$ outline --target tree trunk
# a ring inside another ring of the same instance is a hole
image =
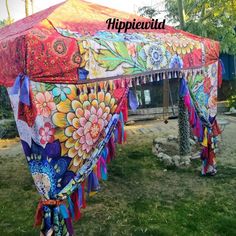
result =
[[[35,1],[31,0],[31,7],[32,15],[34,12],[34,2]]]
[[[8,24],[11,23],[11,17],[9,7],[8,0],[5,0],[6,9],[7,9],[8,18],[7,22]]]
[[[182,0],[179,0],[177,1],[178,5],[179,17],[180,21],[180,25],[181,29],[184,29],[185,24],[184,19],[184,15],[185,15],[184,11],[183,4]]]
[[[185,106],[183,97],[179,97],[178,117],[179,133],[179,151],[181,156],[184,156],[190,153],[190,130],[188,118],[188,112]]]
[[[29,16],[29,0],[25,0],[25,15],[28,16]]]

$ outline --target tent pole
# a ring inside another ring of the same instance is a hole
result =
[[[171,105],[173,115],[175,118],[176,113],[175,115],[174,107],[172,94],[170,86],[170,83],[169,86],[169,93]],[[169,84],[169,81],[168,82]]]
[[[163,77],[164,77],[163,80],[163,119],[165,122],[168,118],[168,114],[169,110],[168,112],[169,104],[169,83],[168,79],[165,74],[164,72]]]

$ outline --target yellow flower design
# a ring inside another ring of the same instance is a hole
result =
[[[80,53],[82,60],[80,64],[81,69],[82,68],[85,68],[87,64],[88,60],[89,62],[90,47],[89,42],[86,40],[84,40],[78,43],[80,51]]]
[[[185,37],[183,34],[178,33],[178,34],[171,35],[173,34],[161,34],[157,36],[160,37],[160,40],[164,41],[167,45],[169,49],[176,53],[184,55],[193,51],[193,49],[199,49],[201,45],[200,46],[200,42],[190,38]]]
[[[70,99],[60,102],[57,106],[57,112],[53,114],[52,120],[57,129],[55,136],[55,139],[59,139],[61,143],[62,155],[67,155],[73,159],[73,170],[78,169],[83,160],[89,158],[91,152],[99,141],[100,141],[104,134],[105,127],[106,127],[117,107],[115,98],[108,92],[101,91],[97,93],[92,92],[88,94],[86,93],[81,93],[78,97],[71,100]]]

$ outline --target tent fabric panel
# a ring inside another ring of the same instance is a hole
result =
[[[28,30],[30,30],[35,26],[45,19],[56,9],[61,5],[64,3],[60,3],[60,4],[55,5],[47,9],[34,14],[24,18],[11,24],[12,25],[5,26],[4,28],[0,29],[0,41],[1,41],[10,40],[8,39],[19,37],[19,36],[27,34]]]
[[[24,74],[30,77],[31,80],[38,81],[50,82],[54,83],[58,82],[63,83],[76,83],[79,79],[78,70],[81,60],[79,49],[76,40],[72,38],[63,36],[59,34],[47,20],[44,20],[39,26],[35,27],[28,32],[27,35],[17,37],[16,39],[12,39],[5,42],[0,42],[0,63],[2,68],[0,71],[0,84],[7,86],[12,86],[16,77],[20,74]]]
[[[31,30],[27,36],[27,75],[29,75],[32,80],[37,81],[57,83],[58,82],[75,83],[78,81],[78,77],[77,68],[79,67],[81,60],[79,49],[77,43],[75,39],[63,36],[59,34],[47,20],[45,20],[38,26]]]
[[[63,4],[59,4],[0,30],[2,36],[1,45],[6,45],[10,44],[12,49],[18,47],[12,43],[19,41],[21,36],[25,41],[25,45],[26,49],[18,52],[25,61],[25,68],[21,67],[23,62],[19,62],[18,57],[11,49],[3,49],[0,45],[0,54],[7,58],[7,62],[1,56],[0,64],[5,66],[0,72],[0,84],[7,86],[12,86],[16,76],[20,73],[27,73],[31,80],[52,83],[77,83],[80,76],[80,83],[87,79],[108,78],[121,75],[132,76],[140,72],[145,72],[158,69],[170,69],[170,58],[166,58],[166,55],[158,55],[164,58],[162,64],[168,63],[164,66],[150,66],[149,60],[141,62],[139,55],[134,55],[135,51],[145,51],[148,47],[147,43],[157,45],[159,49],[148,53],[155,55],[170,51],[172,59],[176,53],[183,62],[183,68],[187,69],[197,66],[212,63],[218,60],[219,48],[219,43],[212,40],[202,38],[180,30],[177,30],[172,27],[166,26],[165,30],[150,30],[153,32],[133,31],[125,34],[108,32],[105,23],[106,19],[116,17],[127,20],[135,18],[145,21],[149,19],[108,8],[80,0],[69,0]],[[122,41],[121,37],[125,37],[125,45],[119,49],[119,54],[123,54],[122,58],[115,59],[114,54],[108,55],[112,50],[104,48],[104,44],[114,44],[115,40]],[[81,52],[76,47],[76,41],[78,42]],[[14,67],[10,72],[5,69],[5,68]],[[85,41],[92,46],[86,48]],[[57,46],[57,53],[55,53],[54,42]],[[91,22],[92,31],[88,28]],[[143,64],[141,67],[136,64]],[[18,67],[18,74],[15,72]],[[96,44],[101,44],[99,48]],[[141,40],[137,41],[138,36]],[[95,39],[100,41],[96,43]],[[18,63],[21,65],[12,65]],[[106,66],[110,63],[109,67]]]
[[[53,24],[57,28],[70,29],[68,30],[79,32],[84,35],[87,34],[93,35],[99,30],[107,30],[106,20],[110,18],[115,18],[124,21],[133,21],[134,18],[137,21],[150,21],[150,19],[133,14],[121,11],[100,5],[94,3],[88,2],[81,0],[69,0],[62,5],[57,8],[48,18]],[[176,32],[176,29],[167,25],[164,30],[159,31],[166,32]],[[142,30],[147,32],[156,31],[152,29],[148,29],[146,30]],[[128,30],[132,33],[138,30]],[[114,32],[117,31],[116,29],[110,30]],[[63,13],[63,19],[60,17]]]
[[[20,37],[12,38],[9,40],[0,42],[0,85],[3,85],[7,87],[12,86],[15,80],[19,73],[24,73],[26,69],[26,65],[25,60],[27,53],[26,44],[26,40],[25,36],[18,36]]]

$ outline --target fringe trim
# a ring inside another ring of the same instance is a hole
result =
[[[126,140],[126,135],[124,129],[124,116],[122,110],[119,117],[119,121],[117,125],[116,134],[119,138],[115,140],[115,133],[111,136],[107,144],[104,148],[101,154],[95,167],[86,180],[82,182],[78,189],[77,189],[67,198],[67,202],[54,200],[40,201],[37,208],[35,216],[35,226],[41,225],[41,236],[47,236],[52,235],[59,236],[73,236],[74,232],[72,224],[72,220],[77,221],[82,218],[81,209],[86,207],[86,196],[90,197],[96,194],[100,189],[99,180],[108,180],[107,169],[107,164],[114,158],[115,154],[115,141],[118,141],[118,143],[122,143]]]

